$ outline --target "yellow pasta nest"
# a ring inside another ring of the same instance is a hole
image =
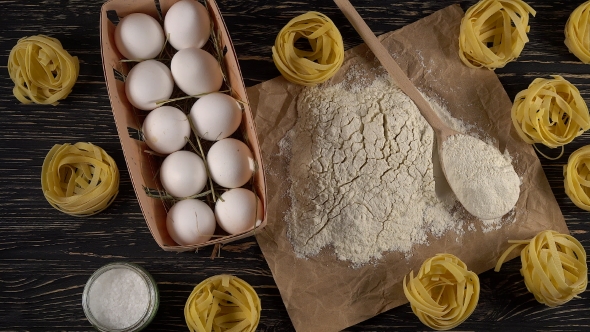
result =
[[[438,254],[423,263],[416,277],[413,277],[413,271],[410,272],[408,284],[404,276],[403,289],[413,311],[423,324],[437,330],[446,330],[451,329],[459,325],[469,317],[478,303],[480,288],[478,276],[473,271],[468,271],[466,265],[456,256],[449,254]]]
[[[205,280],[196,286],[190,295],[185,305],[184,312],[186,324],[191,332],[230,331],[235,331],[248,332],[255,331],[259,323],[261,307],[260,300],[253,288],[247,283],[241,279],[230,275],[216,275]]]
[[[57,105],[59,100],[66,98],[70,93],[77,79],[79,71],[79,62],[77,57],[73,57],[63,49],[61,44],[57,39],[42,35],[38,35],[20,39],[11,51],[8,60],[8,69],[10,77],[14,83],[13,94],[20,101],[25,104],[32,103]]]
[[[472,68],[485,67],[489,69],[501,68],[519,56],[524,47],[525,43],[529,41],[527,34],[530,29],[528,25],[529,13],[535,16],[537,12],[526,3],[520,0],[482,0],[468,9],[461,22],[459,41],[459,55],[464,64]]]
[[[530,240],[512,240],[508,243],[513,243],[500,258],[494,271],[499,271],[504,260],[512,250],[522,245],[526,245],[521,252],[522,267],[520,271],[523,276],[527,288],[535,297],[537,301],[551,307],[564,304],[586,290],[588,278],[588,272],[586,260],[586,253],[582,245],[572,236],[549,230],[541,232]]]
[[[114,160],[101,148],[92,144],[80,142],[73,145],[68,144],[54,145],[45,158],[42,168],[41,181],[43,193],[48,202],[56,209],[73,216],[87,216],[95,214],[107,208],[114,200],[118,193],[119,181],[119,173]]]
[[[568,19],[564,30],[565,38],[565,44],[568,48],[570,52],[580,59],[583,63],[587,64],[590,63],[590,41],[589,37],[590,31],[590,26],[589,22],[590,16],[590,1],[589,1],[582,4],[574,10]]]
[[[563,170],[564,174],[564,182],[565,192],[575,205],[584,210],[590,211],[590,144],[577,150],[569,156],[567,165],[565,165]]]
[[[552,79],[536,78],[527,89],[518,93],[516,97],[511,111],[512,121],[517,132],[524,141],[530,144],[541,143],[551,148],[559,147],[571,142],[575,138],[590,128],[590,116],[587,105],[575,86],[560,76],[554,75]]]
[[[332,77],[342,65],[344,57],[344,48],[341,34],[330,18],[319,12],[309,12],[294,18],[284,27],[280,31],[272,48],[273,58],[275,65],[284,77],[291,82],[307,86],[312,86],[325,81]],[[294,44],[301,38],[305,38],[309,41],[312,51],[307,51],[296,48]]]

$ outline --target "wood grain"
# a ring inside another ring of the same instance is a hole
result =
[[[221,273],[235,274],[252,284],[261,297],[263,309],[259,331],[293,331],[292,326],[269,269],[254,239],[248,238],[222,247],[220,258],[210,259],[212,247],[193,253],[174,254],[162,251],[153,240],[146,226],[131,186],[115,128],[102,72],[98,31],[99,13],[103,0],[49,0],[44,1],[0,1],[3,16],[0,20],[0,133],[0,330],[39,331],[66,330],[72,331],[93,330],[82,312],[81,295],[85,282],[94,270],[107,263],[121,260],[138,263],[151,272],[158,283],[161,294],[160,310],[147,331],[169,331],[184,330],[183,305],[192,288],[206,277]],[[71,217],[55,210],[46,202],[41,192],[39,175],[44,157],[53,144],[74,143],[78,141],[89,141],[102,147],[115,159],[121,172],[120,194],[112,206],[98,215],[82,219]],[[479,304],[474,313],[459,329],[515,331],[530,330],[555,331],[590,330],[590,300],[587,293],[563,306],[552,309],[538,303],[527,291],[519,272],[519,260],[513,260],[505,265],[500,273],[488,272],[480,275],[482,290]],[[321,11],[331,17],[340,29],[347,48],[360,44],[361,40],[331,0],[272,1],[256,0],[218,0],[235,45],[246,84],[250,86],[279,75],[272,62],[270,49],[278,32],[290,18],[309,10]],[[574,83],[588,102],[590,95],[590,66],[581,64],[563,45],[563,28],[570,13],[581,1],[528,1],[539,12],[531,21],[530,40],[518,61],[496,71],[511,99],[536,77],[558,74]],[[6,71],[7,55],[19,38],[36,34],[45,34],[58,38],[70,53],[79,57],[81,66],[80,77],[71,95],[56,107],[19,104],[11,92],[13,85]],[[456,1],[416,1],[352,0],[353,4],[377,35],[402,27],[451,4]],[[590,246],[590,213],[576,208],[564,193],[562,168],[568,157],[575,149],[590,143],[590,134],[584,134],[566,147],[566,156],[557,162],[540,159],[571,231],[588,250]],[[425,329],[406,304],[348,329],[352,331],[421,330]],[[476,1],[462,1],[464,10]]]

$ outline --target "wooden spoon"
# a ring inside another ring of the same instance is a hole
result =
[[[492,195],[496,197],[503,194],[494,188],[468,181],[467,187],[472,189],[471,193],[476,192],[483,194],[488,199],[473,199],[469,192],[465,190],[466,183],[457,179],[455,183],[449,179],[449,171],[458,176],[467,176],[462,173],[458,175],[456,170],[446,170],[443,160],[443,144],[449,137],[462,134],[452,129],[442,122],[429,103],[414,85],[374,34],[348,0],[333,0],[337,5],[383,66],[396,82],[398,86],[416,105],[423,116],[433,129],[436,136],[439,159],[441,167],[447,181],[461,203],[470,213],[483,220],[498,218],[502,216],[515,206],[517,200],[510,201],[507,207],[487,202]],[[474,164],[487,163],[481,158],[481,154],[476,154],[469,151],[464,152],[475,157]],[[484,206],[491,207],[492,211],[485,211],[480,208]],[[518,179],[516,172],[512,169],[510,174]],[[480,176],[488,176],[488,174],[476,174]],[[472,139],[477,140],[474,136]]]
[[[442,146],[444,141],[449,137],[459,133],[443,123],[432,108],[429,102],[425,100],[423,96],[406,75],[368,26],[348,0],[334,0],[334,1],[380,62],[382,65],[395,81],[400,89],[415,103],[422,115],[434,130],[437,140],[439,156],[442,156]]]

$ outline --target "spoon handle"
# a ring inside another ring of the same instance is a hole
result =
[[[444,124],[436,114],[430,105],[411,81],[371,30],[362,18],[348,0],[333,0],[337,5],[377,58],[383,66],[396,82],[398,86],[417,106],[423,116],[433,129],[440,134],[449,132],[450,128]]]

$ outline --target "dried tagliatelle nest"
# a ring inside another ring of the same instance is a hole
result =
[[[197,285],[192,292],[187,300],[184,310],[186,324],[191,332],[232,331],[250,332],[255,331],[259,323],[261,307],[260,300],[257,294],[254,290],[248,283],[237,277],[230,275],[218,275],[209,278]]]
[[[565,165],[563,170],[564,176],[564,183],[565,191],[568,196],[576,206],[587,211],[590,211],[590,144],[577,150],[569,156],[567,165]]]
[[[590,1],[587,1],[576,8],[569,17],[564,30],[565,38],[564,42],[570,52],[580,59],[583,63],[588,64],[590,63],[590,40],[588,37],[590,33],[590,26],[589,22],[590,16]]]
[[[116,163],[103,149],[90,143],[79,142],[73,145],[68,144],[54,145],[45,158],[42,168],[41,181],[43,193],[48,202],[56,209],[73,216],[87,216],[95,214],[107,208],[114,200],[118,193],[119,183],[119,173]]]
[[[498,260],[495,271],[499,271],[504,260],[512,250],[522,245],[526,245],[521,252],[522,267],[520,271],[523,276],[527,288],[535,297],[537,301],[551,307],[564,304],[586,290],[588,279],[588,272],[586,260],[586,252],[580,242],[570,235],[548,230],[541,232],[530,240],[512,240],[508,243],[513,243]]]
[[[527,34],[531,28],[528,26],[529,14],[536,15],[536,11],[526,3],[520,0],[482,0],[468,9],[461,22],[459,41],[459,55],[464,64],[472,68],[485,67],[489,69],[501,68],[519,56],[525,45],[529,40]]]
[[[480,286],[477,274],[468,270],[466,264],[452,254],[439,254],[424,261],[416,277],[411,270],[407,284],[405,276],[403,284],[404,293],[409,301],[413,311],[423,324],[437,330],[446,330],[451,329],[461,324],[472,314],[479,300]]]
[[[344,55],[343,41],[339,31],[330,18],[320,12],[308,12],[292,19],[279,33],[272,48],[273,59],[277,68],[286,79],[294,83],[307,86],[312,86],[325,81],[334,75],[343,63]],[[308,51],[297,48],[295,44],[301,37],[308,40],[312,50]]]
[[[79,71],[79,63],[78,58],[69,54],[57,39],[42,35],[38,35],[20,39],[10,52],[8,63],[9,74],[15,85],[13,93],[18,100],[25,104],[33,103],[57,105],[59,100],[66,98],[70,93],[77,79]]]
[[[551,79],[539,78],[535,79],[526,90],[519,92],[516,97],[511,111],[512,121],[517,132],[524,141],[530,144],[541,143],[550,148],[561,147],[574,139],[590,128],[590,114],[587,106],[578,89],[572,84],[559,75],[554,75]]]

